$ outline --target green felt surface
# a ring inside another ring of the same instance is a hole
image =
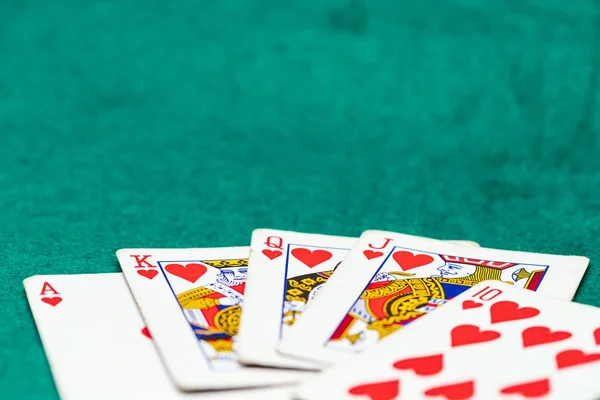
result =
[[[0,399],[57,399],[56,391],[22,288],[22,279],[35,274],[119,272],[114,251],[124,247],[226,246],[248,244],[252,229],[263,227],[356,236],[366,229],[384,229],[445,239],[470,239],[490,247],[587,256],[593,260],[575,301],[599,306],[600,162],[598,138],[599,19],[596,1],[510,0],[397,1],[327,0],[115,1],[76,1],[6,0],[0,2],[0,248],[1,257]]]

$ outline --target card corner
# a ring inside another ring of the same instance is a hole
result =
[[[29,285],[34,281],[38,280],[41,275],[37,274],[28,277],[24,279],[23,280],[22,282],[25,289],[27,289],[28,285]]]

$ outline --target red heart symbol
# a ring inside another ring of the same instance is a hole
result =
[[[63,300],[61,297],[51,297],[53,298],[48,297],[44,297],[40,299],[42,300],[41,301],[52,306],[56,306],[58,304]]]
[[[435,375],[443,370],[443,354],[438,354],[436,355],[421,357],[411,358],[398,361],[393,364],[393,368],[400,370],[407,370],[412,369],[416,375],[425,376]]]
[[[465,400],[471,398],[474,394],[474,381],[468,381],[455,384],[446,385],[433,388],[427,390],[424,394],[429,397],[439,396],[443,396],[448,400]]]
[[[157,271],[153,269],[149,270],[144,270],[138,269],[137,272],[138,274],[147,278],[151,280],[159,273]]]
[[[501,389],[500,394],[519,394],[526,398],[530,398],[544,396],[550,392],[550,383],[549,379],[545,378],[545,379],[538,380],[514,385],[505,387]]]
[[[207,269],[204,265],[196,263],[191,263],[186,265],[176,264],[170,264],[165,267],[166,271],[172,274],[188,281],[194,283],[202,276],[206,273]]]
[[[600,328],[597,328],[594,332],[594,336],[596,344],[599,345],[600,345]]]
[[[141,333],[145,336],[150,339],[152,339],[151,333],[150,332],[147,327],[144,327],[141,331]]]
[[[569,338],[573,335],[571,333],[564,331],[560,331],[552,332],[549,328],[540,326],[536,326],[525,329],[522,333],[523,346],[526,347],[561,341]]]
[[[277,250],[270,250],[266,249],[262,251],[263,254],[271,260],[272,260],[282,255],[282,252]]]
[[[483,306],[483,303],[476,302],[471,300],[467,300],[465,301],[464,301],[462,306],[464,310],[465,309],[469,309],[478,308]]]
[[[474,325],[461,325],[452,329],[451,333],[451,337],[452,347],[460,346],[491,341],[498,339],[502,335],[498,332],[494,331],[481,331],[480,328]]]
[[[323,250],[316,250],[312,251],[306,248],[296,248],[291,251],[292,255],[310,268],[312,268],[330,259],[332,255],[329,251]]]
[[[510,301],[500,301],[500,302],[493,304],[490,309],[491,319],[492,324],[497,323],[530,318],[537,316],[540,312],[538,309],[530,307],[522,307],[521,309],[517,303]]]
[[[363,253],[368,260],[369,260],[380,257],[383,255],[383,252],[368,250],[364,250]]]
[[[393,400],[398,396],[400,388],[400,381],[396,378],[395,380],[372,383],[355,386],[347,390],[350,394],[359,396],[363,395],[367,396],[371,400]]]
[[[583,364],[599,361],[600,359],[600,353],[593,353],[587,354],[582,351],[578,350],[566,350],[561,352],[556,355],[556,360],[558,369],[561,369]]]
[[[394,253],[392,257],[402,269],[403,271],[407,271],[430,263],[434,260],[432,256],[427,255],[423,254],[415,255],[411,252],[405,251],[399,251]]]

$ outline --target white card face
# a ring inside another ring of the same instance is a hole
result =
[[[111,274],[33,276],[24,281],[25,290],[62,400],[151,399],[183,399],[228,400],[263,399],[265,395],[274,400],[288,398],[287,390],[282,388],[258,390],[231,391],[220,393],[185,393],[178,391],[164,369],[122,274]]]
[[[377,400],[447,398],[467,400],[472,399],[599,399],[600,387],[597,380],[600,375],[600,309],[593,307],[557,300],[497,281],[485,281],[468,290],[451,301],[444,307],[417,321],[396,334],[388,337],[362,354],[304,382],[296,394],[298,398],[307,400],[328,399],[368,399]]]
[[[246,367],[239,364],[232,348],[233,338],[238,332],[244,293],[249,251],[249,247],[230,247],[226,248],[192,249],[124,249],[117,252],[121,267],[142,314],[152,334],[164,362],[177,385],[184,390],[220,389],[278,385],[296,382],[307,374],[299,371],[272,370]]]
[[[282,356],[276,349],[280,341],[306,308],[310,305],[336,267],[346,256],[358,239],[352,238],[266,229],[258,229],[253,232],[244,310],[239,331],[234,346],[241,362],[256,365],[295,368],[319,368],[314,365],[300,360]],[[477,243],[466,241],[455,241],[455,243],[468,246],[477,247]]]
[[[352,238],[262,229],[253,231],[244,309],[239,331],[234,347],[241,361],[250,364],[283,367],[312,368],[311,364],[280,355],[276,350],[281,338],[314,298],[337,266],[356,242],[357,238]]]
[[[397,233],[374,231],[367,231],[338,268],[313,303],[283,339],[279,348],[282,353],[327,365],[346,359],[348,355],[359,352],[400,329],[414,320],[441,306],[449,300],[483,280],[498,280],[564,300],[572,299],[590,260],[584,257],[547,255],[480,248],[468,248]]]

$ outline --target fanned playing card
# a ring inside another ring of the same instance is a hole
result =
[[[219,393],[184,393],[177,390],[164,369],[153,345],[150,332],[144,325],[122,273],[105,274],[32,276],[24,281],[25,289],[52,371],[60,395],[63,400],[149,399],[256,400],[270,399],[275,400],[288,398],[287,389],[279,388],[230,391]]]
[[[584,257],[549,255],[479,248],[469,248],[392,232],[366,231],[312,303],[283,339],[279,348],[282,353],[326,365],[346,359],[350,355],[365,349],[424,315],[443,306],[449,300],[484,280],[497,280],[565,300],[572,298],[590,261]]]
[[[296,397],[303,400],[337,399],[376,400],[409,399],[450,399],[455,400],[486,399],[566,399],[597,400],[600,395],[600,309],[593,307],[553,299],[540,294],[498,281],[485,281],[471,288],[442,307],[345,363],[340,364],[307,381],[297,390]]]
[[[310,364],[280,355],[276,350],[281,338],[309,304],[358,239],[352,238],[262,229],[253,231],[244,309],[239,332],[235,342],[235,350],[242,362],[257,365],[310,368]]]
[[[232,347],[234,336],[238,333],[248,266],[249,247],[226,247],[222,248],[188,249],[124,249],[117,252],[120,264],[140,310],[154,338],[158,349],[166,366],[178,387],[184,390],[195,390],[237,388],[278,385],[297,381],[304,375],[299,371],[274,370],[246,367],[239,364]]]
[[[354,238],[265,229],[258,229],[253,231],[248,276],[245,292],[244,306],[239,333],[236,337],[234,348],[241,362],[256,365],[296,368],[315,368],[310,363],[284,356],[277,352],[277,347],[281,338],[285,336],[289,329],[312,302],[334,271],[336,267],[345,257],[358,239]],[[477,243],[466,241],[455,241],[456,244],[477,247]]]

